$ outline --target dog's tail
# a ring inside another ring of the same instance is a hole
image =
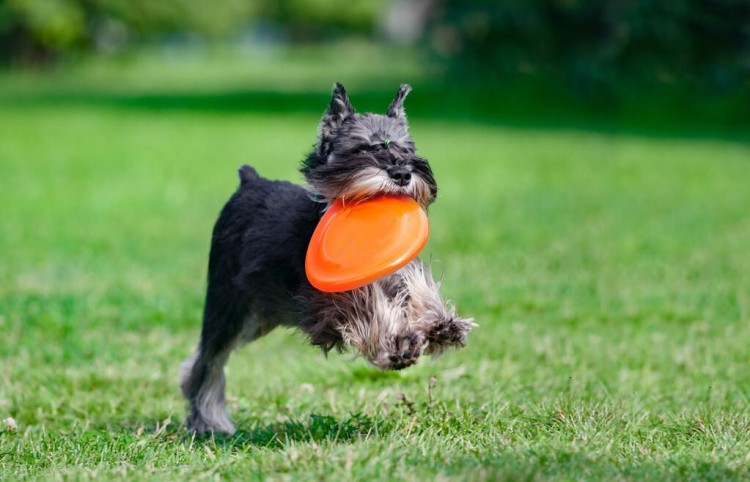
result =
[[[239,168],[238,173],[241,185],[244,185],[250,182],[255,181],[259,179],[259,175],[255,169],[248,165],[243,165]]]

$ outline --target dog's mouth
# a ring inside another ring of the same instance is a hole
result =
[[[343,186],[337,186],[329,192],[325,192],[325,188],[320,190],[322,195],[330,202],[336,199],[340,199],[345,202],[356,202],[372,198],[381,195],[397,195],[411,197],[425,209],[435,199],[428,184],[419,175],[405,169],[395,171],[377,168],[367,168],[349,180]]]

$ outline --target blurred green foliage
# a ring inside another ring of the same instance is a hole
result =
[[[46,63],[61,55],[96,49],[105,51],[120,48],[125,45],[145,40],[156,34],[191,32],[210,37],[224,35],[235,30],[245,23],[254,11],[253,3],[237,0],[222,0],[221,4],[191,0],[161,0],[156,2],[147,0],[0,0],[0,54],[5,60],[23,63]]]
[[[331,33],[371,32],[380,6],[377,0],[350,2],[343,0],[223,0],[219,2],[191,0],[0,0],[0,57],[7,62],[26,64],[45,64],[63,55],[93,50],[106,51],[118,50],[150,40],[172,36],[190,36],[209,39],[228,38],[240,33],[256,22],[264,22],[282,26],[283,36],[296,40],[318,39]]]
[[[267,21],[271,21],[283,26],[286,34],[292,41],[310,41],[343,34],[360,33],[368,34],[372,32],[378,17],[378,12],[387,3],[380,0],[360,0],[356,1],[342,0],[266,0],[259,2],[261,6],[259,13],[259,17]]]
[[[450,72],[464,80],[480,77],[486,80],[497,81],[520,78],[544,78],[565,84],[579,93],[587,94],[645,85],[685,85],[723,92],[750,86],[750,2],[746,0],[625,0],[606,2],[591,0],[549,0],[545,1],[445,0],[432,18],[429,41],[432,51],[450,64]]]
[[[220,3],[191,0],[0,0],[0,64],[48,66],[63,58],[85,63],[85,57],[111,58],[126,57],[154,46],[174,54],[173,46],[203,46],[208,42],[239,47],[245,60],[270,45],[274,55],[290,51],[306,52],[311,43],[339,38],[356,45],[374,43],[392,59],[377,68],[396,73],[399,57],[411,56],[413,75],[402,78],[421,83],[438,96],[452,90],[460,100],[455,106],[440,105],[444,110],[477,111],[513,119],[578,115],[582,109],[619,120],[633,113],[659,124],[685,120],[715,126],[747,126],[749,111],[746,107],[750,93],[750,0],[620,0],[609,2],[578,0],[499,1],[493,0],[361,0],[224,0]],[[330,83],[337,74],[318,57],[293,64],[299,68],[320,70]],[[352,69],[371,62],[369,50],[344,52]],[[269,56],[248,62],[253,71],[271,60]],[[281,84],[301,77],[297,70],[284,73]],[[159,76],[163,75],[163,58],[159,57]],[[124,52],[128,55],[87,55]],[[227,69],[218,66],[216,78]],[[404,36],[404,29],[418,33]],[[327,50],[335,42],[323,42]]]

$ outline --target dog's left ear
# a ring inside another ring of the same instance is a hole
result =
[[[336,130],[341,126],[345,119],[357,112],[351,104],[344,87],[341,83],[336,82],[333,87],[331,102],[328,108],[322,117],[319,128],[319,140],[317,148],[318,154],[323,157],[327,157],[330,151],[330,143],[335,134]]]
[[[394,99],[388,108],[387,113],[388,117],[405,119],[404,101],[407,96],[412,89],[410,85],[406,84],[402,84],[399,89]]]

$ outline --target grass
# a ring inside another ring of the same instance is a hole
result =
[[[466,348],[398,373],[381,373],[348,356],[323,357],[296,333],[280,330],[234,354],[228,370],[229,407],[240,430],[235,437],[193,438],[184,433],[184,405],[177,388],[178,366],[197,342],[210,228],[218,211],[236,184],[235,167],[248,161],[266,176],[300,180],[294,168],[312,142],[325,95],[314,94],[300,111],[242,108],[232,110],[147,104],[121,96],[117,102],[99,102],[83,95],[56,102],[28,87],[20,96],[0,98],[0,409],[0,419],[15,418],[16,430],[0,425],[0,480],[31,478],[173,480],[218,478],[469,480],[507,479],[742,480],[750,477],[750,374],[746,363],[750,340],[750,144],[732,140],[599,133],[576,129],[532,129],[427,117],[411,109],[412,132],[423,154],[430,158],[442,191],[431,212],[432,236],[425,255],[444,277],[444,292],[480,323]],[[390,100],[372,93],[362,109],[374,109]],[[55,81],[40,80],[39,89],[53,91]]]

